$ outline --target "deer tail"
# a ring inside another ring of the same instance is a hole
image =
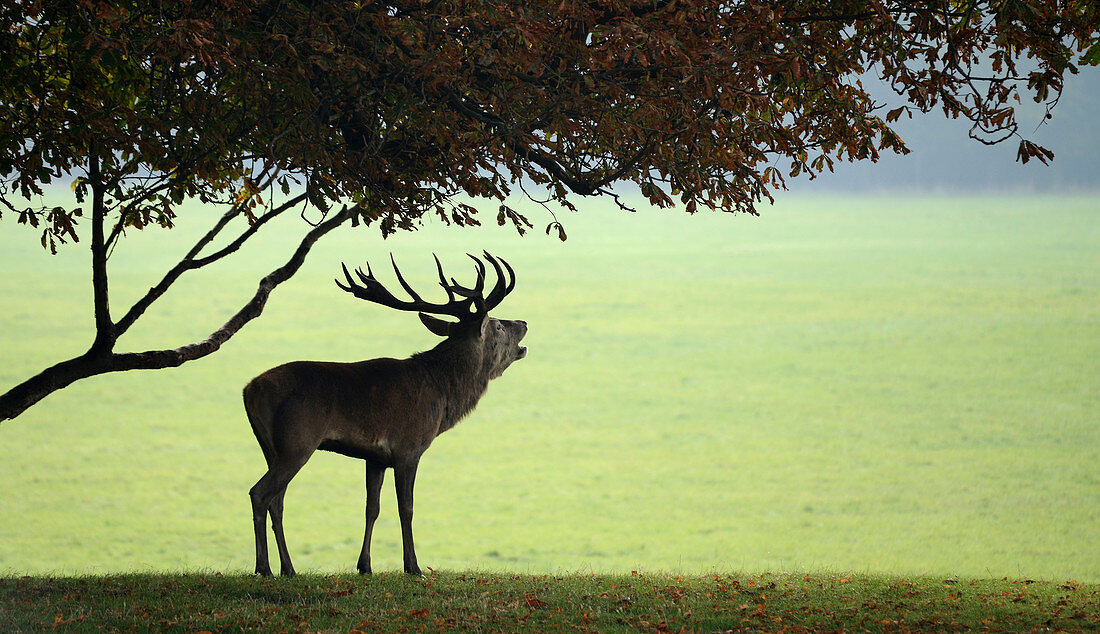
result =
[[[273,464],[276,454],[272,435],[273,431],[275,410],[273,399],[269,397],[272,386],[260,376],[247,383],[243,391],[243,397],[246,413],[252,429],[268,465]]]

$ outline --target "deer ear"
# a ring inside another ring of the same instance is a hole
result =
[[[480,337],[483,338],[487,335],[488,329],[490,323],[490,319],[487,314],[480,317],[481,321],[479,327]]]
[[[422,312],[417,315],[430,332],[442,337],[449,337],[453,328],[457,324],[440,319]]]

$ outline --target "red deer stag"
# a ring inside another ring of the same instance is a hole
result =
[[[492,319],[487,315],[514,289],[515,275],[508,263],[485,252],[485,257],[495,270],[497,281],[487,295],[483,294],[487,268],[475,255],[477,278],[474,287],[461,287],[453,278],[448,282],[436,257],[439,280],[449,299],[440,304],[423,301],[405,280],[390,256],[398,281],[413,301],[399,300],[375,279],[368,264],[366,274],[357,269],[358,284],[343,266],[346,284],[337,279],[337,286],[359,298],[399,310],[416,312],[429,331],[446,339],[432,349],[403,360],[383,358],[351,363],[296,361],[268,370],[248,383],[243,392],[248,417],[269,469],[250,490],[256,543],[256,574],[270,576],[265,519],[270,514],[283,576],[295,573],[285,542],[282,520],[284,495],[289,482],[318,448],[366,461],[366,528],[357,568],[360,573],[370,574],[370,540],[379,509],[379,496],[386,468],[393,468],[402,534],[405,573],[421,575],[414,550],[412,530],[414,479],[421,456],[439,434],[451,428],[477,405],[491,379],[499,377],[512,362],[525,357],[527,350],[519,344],[528,330],[525,321]],[[440,319],[431,315],[451,316],[456,322]]]

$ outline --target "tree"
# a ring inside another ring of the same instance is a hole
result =
[[[86,376],[123,370],[171,367],[210,354],[261,311],[270,291],[297,271],[315,241],[345,222],[376,227],[384,234],[416,228],[429,215],[457,225],[478,224],[477,199],[494,201],[497,222],[524,233],[533,223],[505,203],[514,188],[538,202],[572,209],[571,196],[607,196],[629,209],[611,185],[632,182],[653,205],[752,213],[792,176],[821,174],[839,160],[877,159],[881,151],[907,152],[889,124],[901,116],[936,109],[972,121],[971,137],[989,145],[1019,138],[1018,159],[1049,161],[1053,153],[1019,136],[1013,102],[1024,95],[1053,108],[1076,65],[1100,63],[1097,10],[1093,2],[993,1],[779,0],[731,2],[708,0],[416,0],[323,2],[319,0],[122,0],[0,0],[0,68],[8,79],[0,87],[0,212],[39,229],[43,247],[56,251],[89,232],[96,337],[86,353],[48,368],[0,396],[0,420],[11,419],[50,393]],[[272,219],[300,206],[317,218],[285,265],[268,274],[241,309],[204,341],[144,352],[116,352],[119,339],[180,276],[231,255]],[[126,234],[153,225],[171,228],[179,203],[188,198],[226,209],[207,235],[144,296],[118,318],[110,309],[107,255]],[[56,178],[71,181],[74,203],[39,209],[25,202]],[[898,97],[895,104],[875,104],[861,82],[870,75],[886,80]],[[553,214],[546,232],[566,233]]]

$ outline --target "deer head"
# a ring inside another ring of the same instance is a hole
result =
[[[483,370],[489,379],[498,378],[511,363],[526,356],[527,347],[518,345],[527,332],[526,322],[518,320],[502,320],[489,317],[488,313],[502,302],[515,287],[515,273],[505,260],[483,252],[485,258],[493,268],[497,278],[493,288],[485,295],[486,265],[479,257],[467,254],[475,263],[477,276],[473,287],[462,286],[453,278],[448,279],[438,258],[434,256],[440,285],[447,294],[447,302],[435,303],[426,301],[406,282],[391,253],[391,264],[400,285],[410,297],[411,301],[397,298],[376,279],[368,263],[366,274],[360,269],[355,270],[356,281],[347,267],[342,265],[345,281],[336,280],[337,286],[361,299],[399,310],[417,312],[422,323],[434,334],[458,342],[473,344],[481,351]],[[452,317],[458,321],[443,320],[439,316]]]

